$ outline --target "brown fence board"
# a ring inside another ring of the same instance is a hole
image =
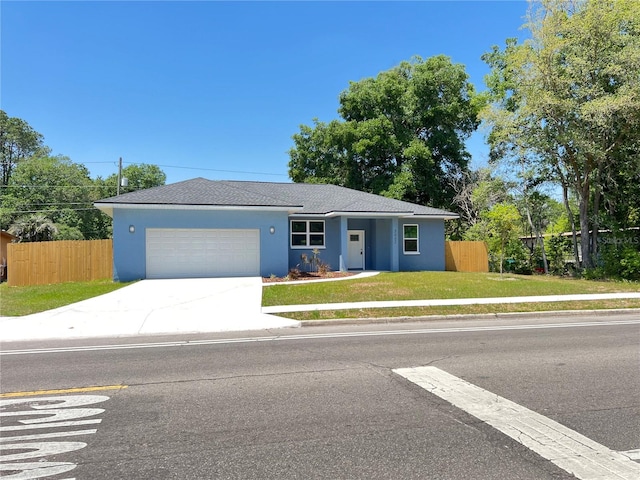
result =
[[[8,245],[7,265],[8,285],[15,286],[50,284],[77,281],[87,281],[113,278],[113,251],[112,240],[92,240],[90,241],[67,241],[20,243],[13,243]]]
[[[488,251],[485,242],[475,241],[447,241],[445,244],[445,269],[448,271],[473,272],[489,272]]]

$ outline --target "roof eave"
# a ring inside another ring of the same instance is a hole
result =
[[[451,213],[444,213],[440,214],[426,214],[410,215],[402,218],[416,218],[433,219],[454,220],[459,218],[459,215]]]
[[[400,217],[411,214],[411,212],[391,212],[369,211],[365,212],[355,211],[334,211],[328,212],[324,215],[329,218],[342,216],[357,217],[387,217],[391,218],[396,217]]]
[[[411,212],[379,212],[373,211],[369,212],[345,211],[331,211],[333,212],[319,213],[309,213],[299,212],[289,215],[292,217],[307,217],[330,218],[345,216],[345,217],[384,218],[429,219],[436,219],[451,220],[459,218],[459,216],[455,214],[446,212],[433,214],[415,214]]]
[[[183,204],[163,204],[119,203],[115,202],[111,203],[97,202],[93,205],[108,215],[112,217],[114,209],[132,209],[155,210],[190,210],[213,211],[242,211],[240,210],[259,211],[284,212],[291,213],[303,207],[297,205],[283,206],[249,205],[205,205]]]

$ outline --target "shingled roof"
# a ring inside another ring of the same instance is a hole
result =
[[[271,208],[287,209],[292,213],[303,215],[359,214],[380,214],[404,216],[426,216],[450,219],[457,218],[457,214],[443,210],[392,199],[335,185],[321,184],[252,182],[246,181],[215,181],[202,178],[198,178],[167,185],[133,192],[101,200],[96,203],[96,207],[109,212],[112,208],[138,206],[175,206]]]

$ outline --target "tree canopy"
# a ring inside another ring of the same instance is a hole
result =
[[[48,150],[43,144],[43,136],[37,132],[26,122],[20,118],[10,117],[2,110],[0,110],[0,186],[6,186],[16,165],[21,161],[37,153],[44,154],[48,154]]]
[[[1,221],[3,229],[15,222],[23,223],[25,218],[29,218],[35,214],[45,217],[57,226],[58,239],[82,239],[105,238],[109,233],[109,223],[102,213],[93,207],[93,202],[98,199],[100,192],[89,175],[88,169],[83,165],[72,162],[68,157],[58,156],[56,157],[31,157],[20,162],[16,167],[6,188],[7,192],[3,196]]]
[[[493,159],[514,162],[534,183],[541,179],[554,181],[562,187],[570,219],[573,215],[567,197],[570,192],[578,197],[583,267],[594,267],[597,251],[597,236],[605,215],[617,218],[617,223],[629,226],[637,216],[637,196],[628,196],[637,193],[640,175],[640,4],[637,0],[543,0],[532,4],[527,25],[533,38],[519,45],[514,39],[508,40],[503,51],[496,47],[483,57],[493,69],[487,80],[492,96],[492,102],[482,115],[492,128],[489,138]]]
[[[122,170],[122,178],[127,178],[127,185],[120,188],[120,194],[128,193],[134,191],[164,185],[166,181],[166,175],[157,165],[145,164],[132,164],[125,166]],[[104,184],[107,189],[103,195],[110,196],[116,195],[118,178],[118,175],[114,173],[104,180]]]
[[[327,123],[314,119],[313,126],[301,125],[300,132],[293,135],[294,147],[290,149],[289,175],[294,182],[329,183],[436,207],[450,207],[455,193],[449,182],[452,177],[467,169],[470,158],[463,141],[479,126],[477,117],[483,99],[476,94],[463,65],[453,64],[449,58],[441,55],[424,60],[416,57],[380,74],[376,77],[350,83],[349,88],[340,94],[338,111],[342,119]]]

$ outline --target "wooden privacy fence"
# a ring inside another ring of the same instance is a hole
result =
[[[25,243],[13,243],[8,245],[7,271],[8,275],[8,285],[13,286],[38,285],[78,281],[87,281],[112,278],[113,272],[113,251],[112,240],[93,240],[89,241],[60,241]]]
[[[477,241],[447,241],[445,244],[445,269],[448,271],[473,272],[489,272],[488,250],[485,242]]]

